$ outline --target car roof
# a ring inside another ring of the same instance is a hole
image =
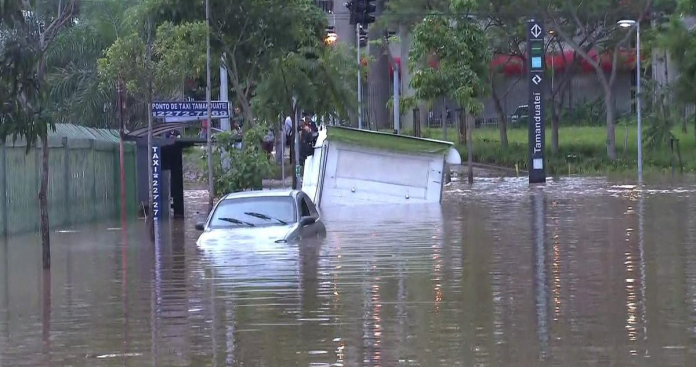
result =
[[[299,192],[299,190],[276,189],[277,190],[269,190],[247,191],[228,194],[221,200],[230,200],[246,198],[258,198],[281,197],[292,197],[296,196]]]

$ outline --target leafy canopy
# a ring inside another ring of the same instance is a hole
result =
[[[472,0],[452,0],[450,7],[450,14],[435,14],[429,15],[415,27],[413,43],[409,57],[409,62],[415,71],[411,84],[416,90],[416,96],[422,99],[431,100],[448,95],[472,113],[478,113],[482,107],[478,99],[485,94],[485,77],[487,72],[488,58],[485,35],[477,21],[470,16],[475,5]],[[428,58],[436,58],[438,67],[430,67],[427,62]]]

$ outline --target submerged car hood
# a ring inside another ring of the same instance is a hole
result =
[[[288,235],[292,233],[294,226],[292,225],[278,226],[248,227],[239,227],[220,229],[212,229],[205,232],[198,238],[198,244],[205,245],[223,244],[232,242],[236,242],[255,243],[253,242],[265,243],[281,241],[287,240]]]

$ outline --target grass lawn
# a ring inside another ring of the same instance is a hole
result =
[[[573,174],[599,174],[615,172],[628,172],[635,171],[637,166],[637,126],[616,126],[616,150],[618,159],[613,162],[606,157],[606,129],[602,127],[561,127],[559,134],[559,153],[555,155],[551,154],[551,129],[546,130],[547,172],[551,174],[568,174],[569,170]],[[481,128],[474,130],[474,161],[482,163],[487,163],[510,167],[517,165],[520,169],[527,170],[527,147],[528,133],[526,129],[508,129],[509,148],[504,149],[500,146],[499,131],[493,128]],[[649,148],[644,145],[643,150],[644,170],[656,173],[671,173],[671,156],[669,144],[656,148]],[[679,141],[684,168],[685,172],[696,172],[696,143],[691,126],[686,135],[678,128],[673,131]],[[427,129],[422,132],[424,137],[442,139],[442,129]],[[457,142],[457,131],[451,127],[448,132],[448,140]],[[467,159],[467,150],[465,146],[459,146],[463,161]],[[674,161],[678,171],[678,164],[675,146]]]

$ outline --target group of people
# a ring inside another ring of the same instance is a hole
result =
[[[311,118],[309,114],[304,113],[302,118],[299,122],[297,130],[299,134],[299,152],[300,160],[299,164],[303,165],[307,157],[313,155],[314,149],[318,136],[319,129],[315,121]],[[286,147],[290,147],[294,143],[295,137],[292,125],[292,119],[288,116],[285,120],[284,127]]]
[[[312,156],[318,136],[319,129],[316,122],[309,113],[303,113],[303,117],[299,122],[297,129],[297,133],[299,133],[299,145],[300,165],[302,165],[308,156]],[[236,106],[231,123],[231,132],[234,138],[234,147],[241,150],[244,137],[244,118],[240,108]],[[261,144],[269,159],[273,152],[275,145],[275,134],[273,129],[269,128],[263,138]],[[291,147],[295,138],[292,119],[288,116],[285,120],[284,125],[284,131],[286,147]],[[206,137],[207,121],[203,119],[200,135],[201,139]]]

